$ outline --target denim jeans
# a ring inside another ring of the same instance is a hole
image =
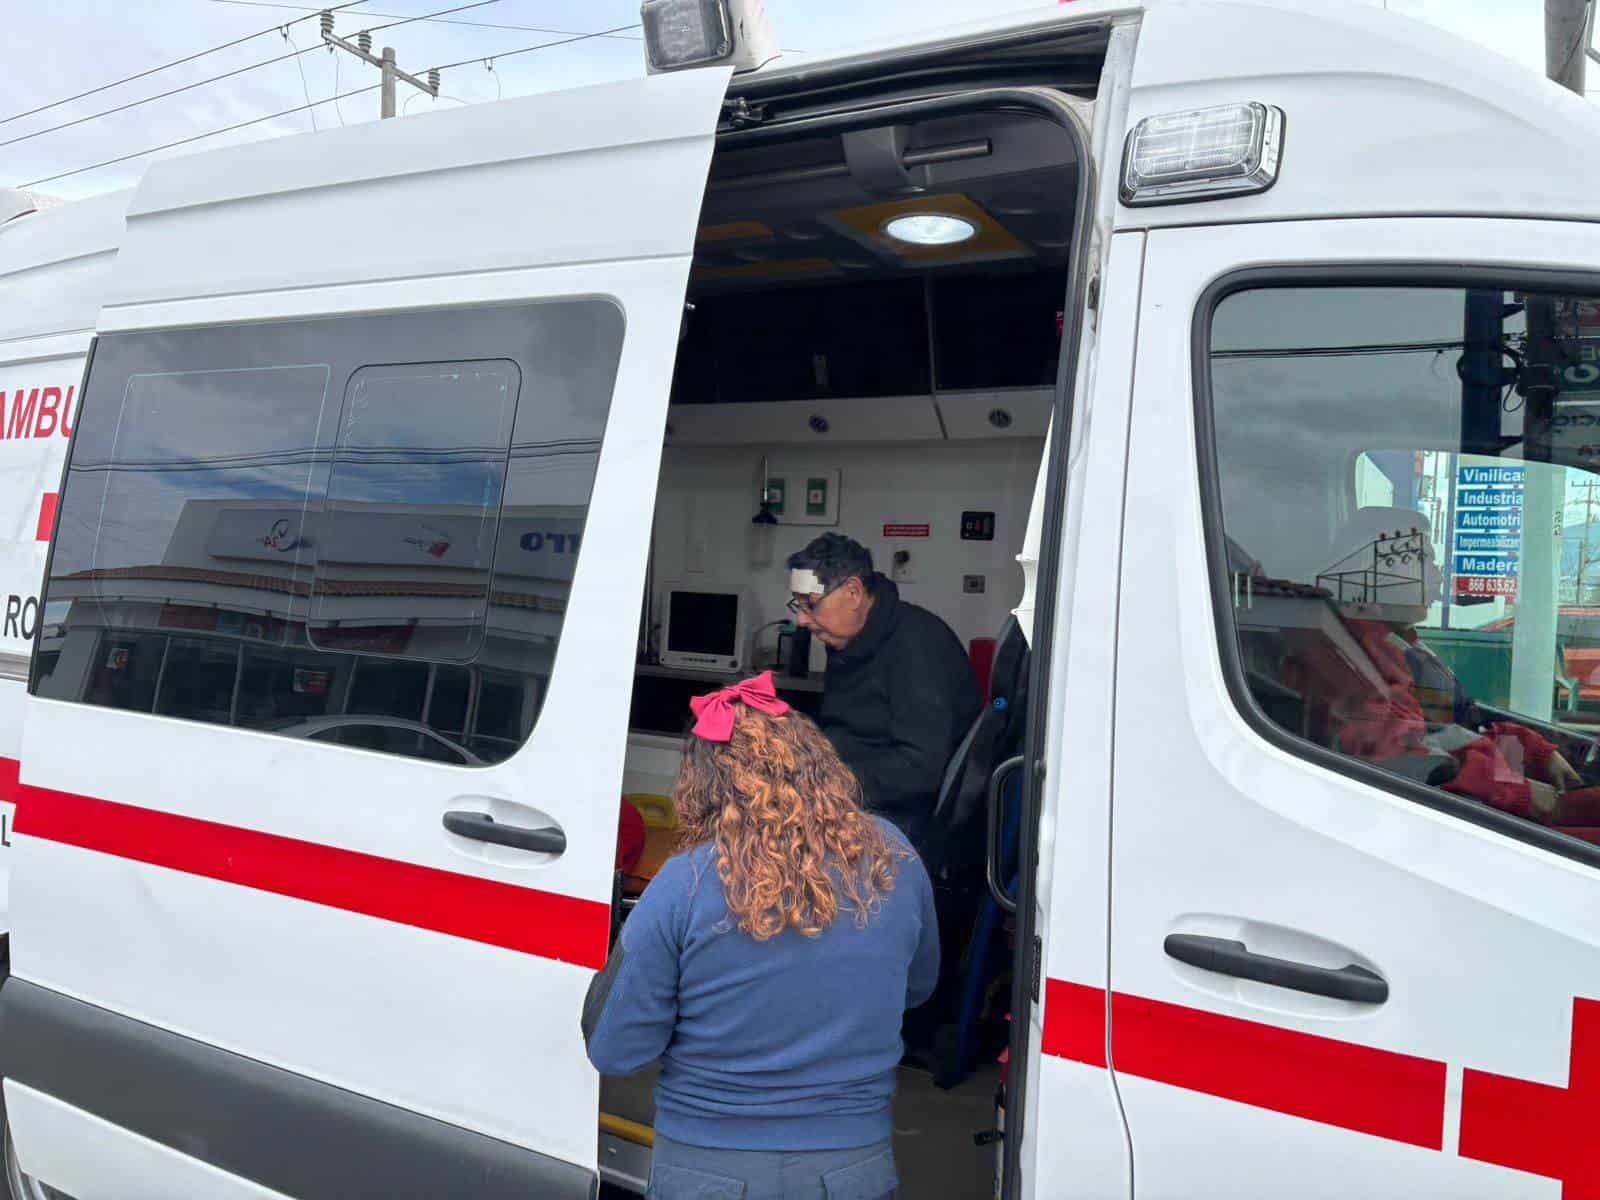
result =
[[[893,1200],[898,1184],[891,1145],[887,1141],[864,1147],[841,1150],[785,1152],[706,1149],[685,1145],[657,1135],[647,1200]]]

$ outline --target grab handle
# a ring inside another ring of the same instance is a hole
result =
[[[443,815],[443,825],[450,832],[463,837],[522,850],[559,855],[566,849],[566,838],[563,830],[555,826],[533,828],[499,823],[487,813],[471,811],[449,811]]]
[[[1217,937],[1189,934],[1170,934],[1165,939],[1164,948],[1167,955],[1194,967],[1306,993],[1365,1004],[1382,1004],[1388,999],[1389,988],[1385,979],[1368,969],[1352,963],[1339,968],[1327,968],[1250,952],[1242,942]]]
[[[1001,762],[990,774],[987,791],[987,827],[985,868],[987,885],[992,897],[1005,912],[1014,914],[1017,909],[1016,900],[1005,889],[1000,877],[1001,834],[1004,821],[1004,809],[1001,798],[1010,776],[1023,767],[1026,760],[1022,755]]]

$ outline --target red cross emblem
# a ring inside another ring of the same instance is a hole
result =
[[[1469,1069],[1464,1072],[1459,1148],[1460,1156],[1561,1180],[1563,1200],[1600,1200],[1600,1138],[1596,1137],[1596,1114],[1600,1112],[1600,1000],[1577,998],[1573,1004],[1569,1078],[1564,1088]]]

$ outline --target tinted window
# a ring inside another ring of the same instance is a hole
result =
[[[161,672],[155,711],[160,714],[220,724],[229,724],[238,672],[239,647],[226,641],[197,638],[170,638],[167,643],[166,657]]]
[[[354,723],[320,730],[309,735],[311,740],[331,743],[455,764],[466,763],[468,759],[458,746],[424,732],[399,726]]]
[[[75,649],[88,654],[89,662],[81,664],[87,677],[82,695],[88,703],[147,712],[152,709],[167,642],[165,637],[107,636],[96,646],[89,646],[86,639],[81,639]],[[60,667],[59,661],[41,665],[41,670]]]
[[[355,664],[349,702],[344,711],[420,721],[427,698],[429,675],[428,665],[422,663],[376,659],[366,659]]]
[[[609,301],[589,301],[103,336],[97,345],[62,498],[34,688],[42,696],[301,736],[314,718],[369,715],[419,723],[417,728],[366,726],[368,749],[459,762],[464,745],[490,762],[513,752],[531,733],[553,664],[578,553],[623,337],[622,313]]]
[[[518,731],[526,719],[525,714],[539,703],[541,696],[530,694],[524,680],[498,674],[485,673],[481,679],[473,720],[473,730],[468,742],[469,748],[482,757],[493,758],[503,757],[507,746],[516,746],[518,739]]]
[[[426,720],[431,727],[459,742],[464,734],[471,695],[472,677],[467,670],[448,667],[438,667],[430,688]]]
[[[1223,533],[1217,558],[1247,684],[1260,710],[1289,733],[1341,756],[1586,840],[1600,840],[1600,611],[1590,605],[1600,557],[1600,511],[1594,496],[1600,465],[1600,304],[1583,298],[1497,289],[1332,287],[1253,290],[1230,295],[1216,308],[1211,327],[1210,374]]]
[[[469,662],[481,647],[519,379],[514,362],[364,367],[351,376],[345,396],[326,502],[318,527],[317,569],[312,586],[308,631],[313,644],[338,649],[343,629],[372,620],[383,606],[372,597],[372,583],[408,577],[417,614],[432,608],[436,619],[415,624],[406,649],[411,656]]]

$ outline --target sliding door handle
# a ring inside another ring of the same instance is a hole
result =
[[[1170,934],[1165,939],[1164,948],[1167,955],[1194,967],[1310,994],[1368,1004],[1383,1004],[1390,992],[1386,979],[1355,963],[1339,968],[1327,968],[1250,952],[1242,942],[1222,938],[1188,934]]]
[[[564,831],[555,826],[532,828],[498,823],[490,814],[473,811],[449,811],[443,815],[443,825],[450,832],[463,837],[512,848],[549,854],[562,854],[567,847]]]

